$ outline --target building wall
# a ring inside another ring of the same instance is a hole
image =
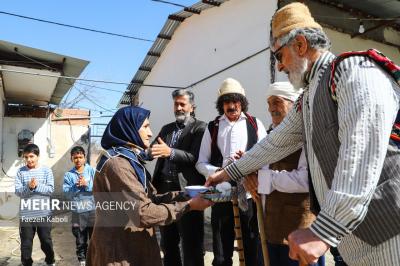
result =
[[[218,7],[203,11],[200,15],[194,15],[184,21],[174,34],[171,40],[144,83],[185,87],[243,59],[261,50],[269,45],[270,20],[276,8],[276,1],[252,0],[231,0]],[[211,121],[217,114],[215,104],[218,89],[223,80],[228,77],[233,77],[241,82],[246,91],[246,95],[250,103],[249,112],[259,118],[267,127],[270,123],[271,119],[267,111],[265,94],[270,82],[269,58],[270,52],[266,51],[250,59],[204,81],[190,88],[195,92],[197,105],[196,115],[200,120]],[[150,118],[153,133],[157,135],[162,125],[174,120],[171,93],[173,89],[142,87],[139,96],[139,100],[142,106],[152,111]],[[399,63],[400,57],[399,50],[393,47],[372,41],[358,38],[351,39],[349,35],[329,29],[325,29],[332,42],[332,52],[337,53],[349,50],[361,50],[374,47]],[[287,80],[285,74],[277,73],[277,81]]]
[[[85,136],[88,130],[88,125],[61,125],[52,123],[50,128],[49,119],[43,118],[27,118],[5,117],[4,122],[3,140],[4,146],[4,153],[3,168],[13,180],[19,167],[24,165],[23,159],[18,157],[17,150],[17,135],[21,130],[26,129],[34,132],[34,143],[38,145],[40,149],[40,155],[39,160],[40,164],[45,165],[52,168],[55,179],[55,187],[57,192],[61,191],[61,187],[63,179],[63,174],[72,167],[69,152],[73,145],[82,145],[87,150],[88,142]],[[50,157],[49,150],[49,146],[50,140],[53,145],[55,153],[53,158]],[[14,185],[13,181],[7,191],[14,191]]]
[[[4,122],[5,104],[4,90],[3,88],[1,78],[0,81],[0,166],[2,166],[3,160],[3,143],[2,138]],[[2,172],[1,170],[0,173]]]
[[[3,152],[3,148],[4,142],[2,138],[3,134],[4,121],[5,105],[4,101],[5,101],[4,93],[4,89],[2,85],[3,83],[0,77],[0,168],[1,166],[0,172],[0,191],[3,191],[4,187],[9,187],[11,182],[11,180],[7,179],[4,178],[5,174],[4,176],[2,169],[4,169],[3,163],[4,157]],[[3,193],[0,193],[0,205],[4,202],[5,202],[7,198],[5,194],[4,196]]]
[[[194,15],[182,23],[173,36],[171,41],[164,51],[145,82],[149,84],[158,84],[180,86],[186,86],[239,61],[263,49],[268,47],[268,35],[270,26],[267,22],[277,7],[273,1],[255,0],[231,0],[217,7],[206,10],[199,15]],[[217,96],[217,89],[225,78],[230,77],[238,79],[246,90],[249,100],[251,113],[266,122],[266,113],[264,97],[265,93],[265,87],[269,79],[268,61],[269,53],[264,52],[259,55],[205,81],[191,88],[195,92],[198,109],[196,113],[199,118],[206,121],[213,119],[217,114],[215,103]],[[139,98],[144,107],[151,109],[152,113],[150,118],[153,130],[157,133],[163,124],[174,120],[172,109],[171,89],[142,87]]]
[[[348,34],[346,34],[326,28],[323,29],[332,41],[332,49],[333,53],[338,54],[347,51],[368,50],[366,49],[374,48],[382,52],[386,56],[393,60],[396,64],[400,65],[400,49],[385,44],[379,43],[375,41],[358,38],[353,38]]]

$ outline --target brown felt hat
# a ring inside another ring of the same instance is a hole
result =
[[[298,2],[294,2],[283,7],[276,11],[272,19],[272,32],[273,38],[278,38],[296,28],[315,28],[322,29],[321,25],[316,22],[312,16],[307,6],[303,4]]]

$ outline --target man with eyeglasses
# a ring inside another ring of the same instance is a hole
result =
[[[158,159],[155,168],[153,176],[153,184],[159,193],[165,193],[171,191],[178,191],[183,190],[186,185],[203,185],[205,181],[205,177],[196,170],[195,165],[197,161],[202,137],[206,127],[206,123],[195,118],[195,108],[194,95],[192,91],[185,89],[179,89],[172,92],[172,98],[174,104],[173,109],[176,121],[163,126],[150,149],[151,156]],[[182,262],[179,244],[181,240],[183,252],[183,265],[188,266],[204,266],[204,249],[203,245],[204,235],[204,211],[192,211],[185,214],[178,222],[165,226],[161,227],[161,247],[164,253],[164,266],[181,266]]]
[[[400,145],[396,129],[400,115],[400,89],[390,71],[386,71],[373,56],[349,56],[337,62],[334,55],[329,52],[330,42],[322,28],[313,18],[306,5],[296,2],[283,7],[276,12],[272,19],[272,33],[271,48],[278,62],[277,67],[279,71],[284,71],[295,88],[304,88],[304,92],[296,102],[294,107],[278,127],[239,160],[209,177],[205,185],[212,185],[231,179],[236,181],[267,164],[275,162],[294,152],[304,145],[307,155],[311,177],[310,188],[314,210],[319,210],[317,218],[309,228],[293,231],[288,238],[291,258],[314,264],[331,247],[337,247],[347,265],[374,265],[387,266],[400,265]],[[394,65],[392,73],[400,73]],[[380,57],[384,62],[391,63],[384,58]]]

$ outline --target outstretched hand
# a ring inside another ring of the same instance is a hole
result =
[[[154,158],[166,158],[170,157],[171,153],[171,149],[159,136],[157,139],[158,144],[154,144],[150,149],[150,153],[153,157]]]
[[[201,211],[213,205],[214,203],[211,201],[203,198],[199,196],[197,196],[189,200],[190,211],[191,210],[197,210]]]
[[[216,185],[225,181],[229,181],[230,178],[225,170],[221,170],[216,172],[207,178],[205,185],[205,186],[209,187],[210,186],[216,186]]]

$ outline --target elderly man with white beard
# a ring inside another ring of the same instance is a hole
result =
[[[286,72],[292,84],[297,88],[304,87],[304,94],[300,96],[292,110],[277,128],[263,140],[258,143],[239,160],[209,177],[205,185],[212,185],[231,179],[236,181],[268,164],[275,162],[289,155],[304,145],[311,175],[310,192],[314,210],[318,212],[317,218],[309,228],[296,230],[289,235],[290,258],[314,263],[331,247],[337,247],[347,265],[374,265],[387,266],[400,265],[400,170],[399,115],[400,90],[390,71],[386,71],[373,56],[352,56],[336,61],[336,57],[329,52],[330,42],[319,24],[315,22],[306,5],[296,2],[279,9],[272,18],[272,33],[271,48],[278,62],[277,70]],[[393,67],[393,73],[399,73],[397,67]]]

